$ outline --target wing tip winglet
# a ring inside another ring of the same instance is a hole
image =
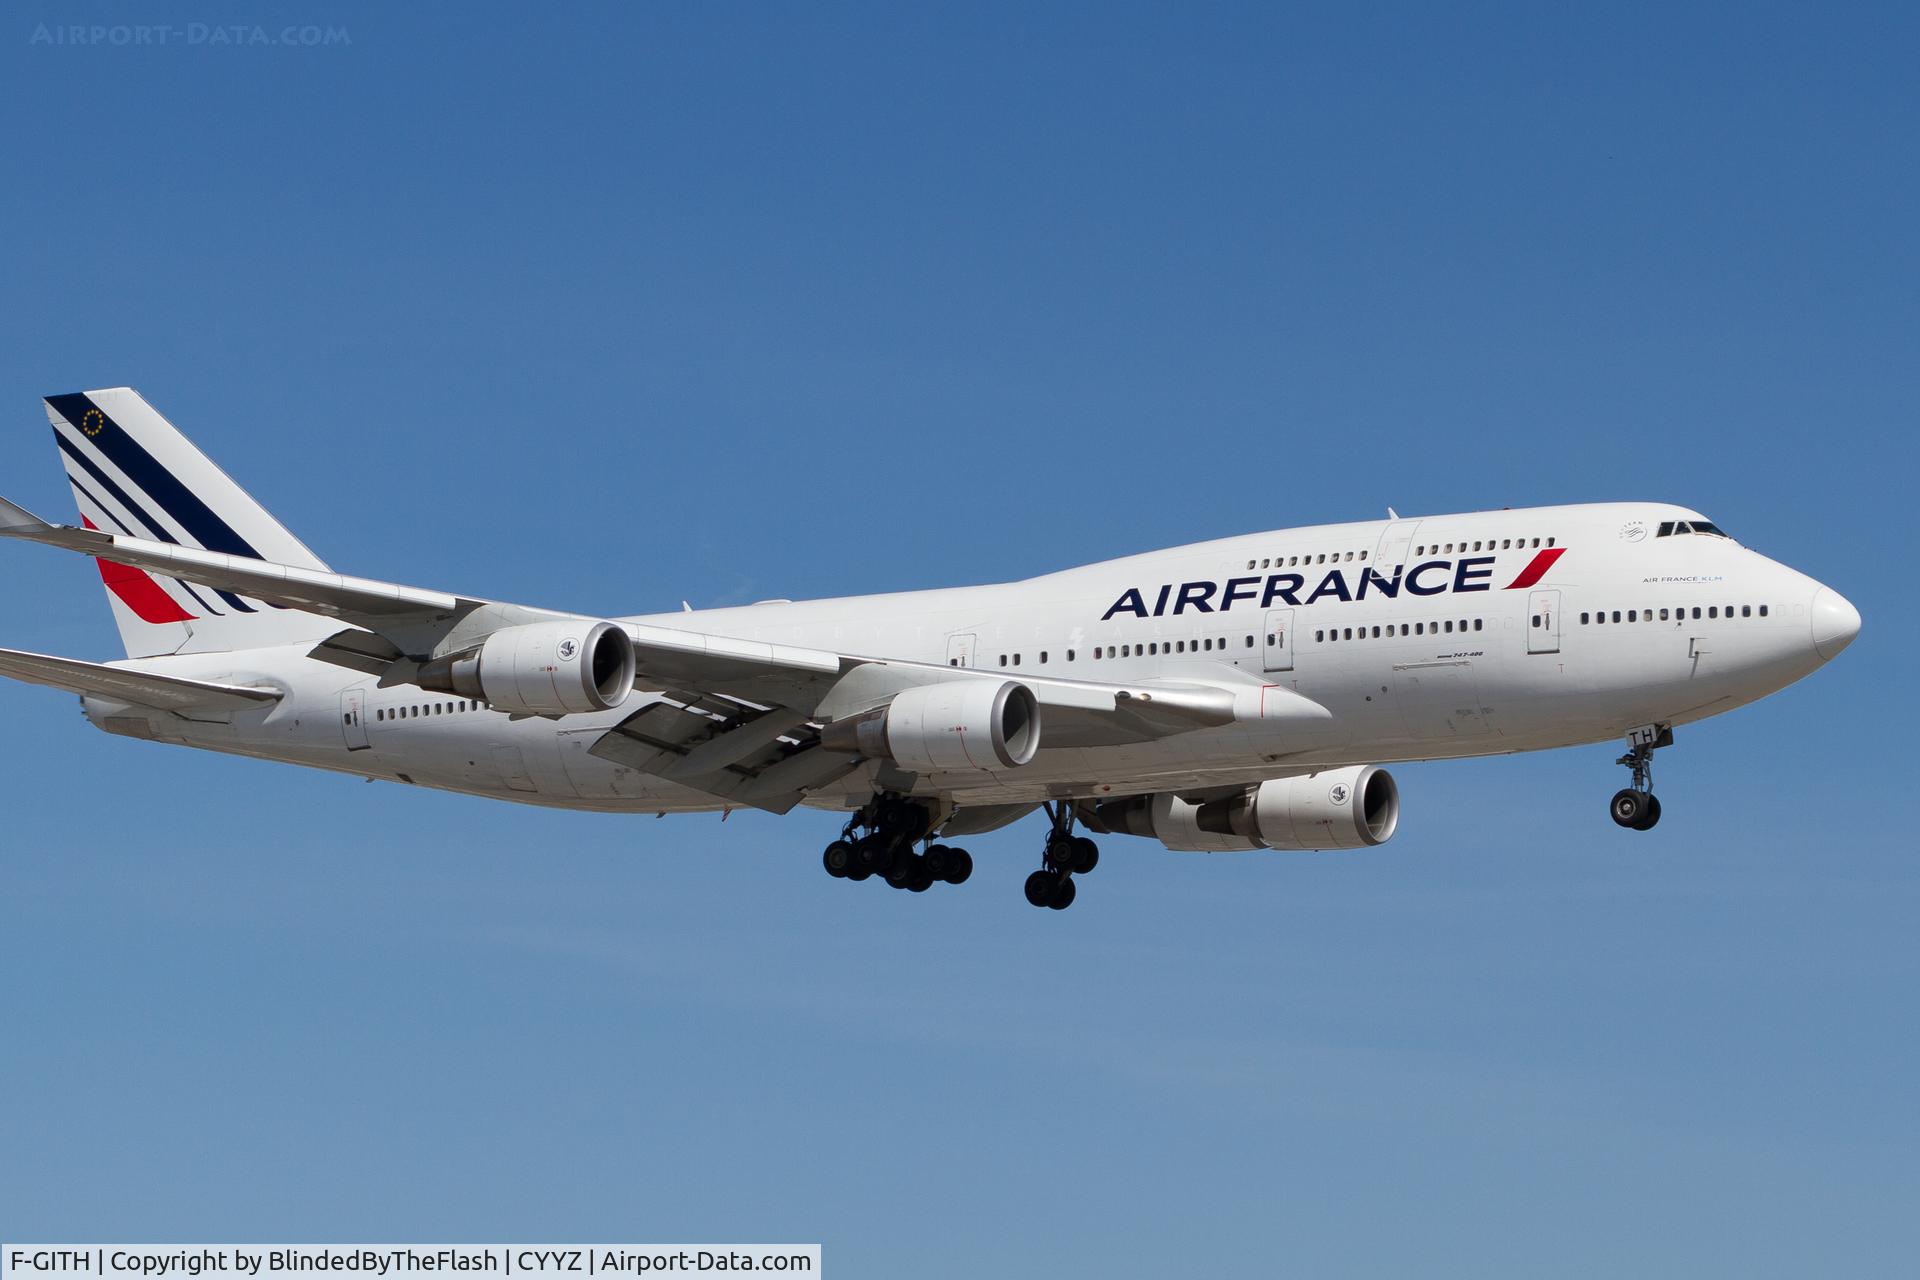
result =
[[[51,530],[53,526],[4,497],[0,497],[0,533],[16,534],[45,532]]]

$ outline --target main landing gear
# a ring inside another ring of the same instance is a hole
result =
[[[1673,743],[1671,727],[1649,725],[1630,731],[1628,735],[1629,751],[1615,762],[1632,770],[1632,784],[1614,794],[1610,803],[1610,815],[1615,823],[1626,828],[1643,831],[1650,829],[1660,820],[1661,804],[1652,791],[1651,764],[1654,750]]]
[[[895,888],[922,893],[936,883],[962,884],[972,875],[973,861],[966,849],[929,842],[924,852],[915,852],[914,846],[929,837],[934,815],[924,806],[898,796],[880,796],[852,816],[839,839],[826,846],[822,862],[830,876],[858,881],[878,876]]]
[[[1052,825],[1043,852],[1043,868],[1031,874],[1025,882],[1025,897],[1032,906],[1063,910],[1075,901],[1076,889],[1073,875],[1090,873],[1097,865],[1100,851],[1092,839],[1072,835],[1074,813],[1071,801],[1062,800],[1048,804],[1047,809]]]

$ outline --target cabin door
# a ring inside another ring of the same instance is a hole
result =
[[[1538,590],[1530,593],[1528,599],[1528,653],[1533,654],[1560,653],[1560,631],[1561,625],[1560,590]]]

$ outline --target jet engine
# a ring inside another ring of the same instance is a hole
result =
[[[1092,824],[1110,831],[1156,838],[1172,850],[1203,852],[1352,849],[1384,843],[1396,830],[1400,807],[1397,786],[1386,770],[1370,765],[1331,770],[1309,775],[1267,781],[1228,798],[1196,804],[1166,793],[1101,803],[1094,807]]]
[[[915,772],[984,771],[1017,767],[1032,761],[1040,741],[1040,705],[1031,690],[1018,682],[966,679],[912,687],[895,695],[885,707],[827,725],[822,734],[823,745],[832,750],[851,751],[870,758],[885,758]]]
[[[506,627],[489,634],[478,646],[424,663],[415,681],[423,688],[481,700],[500,710],[524,715],[557,716],[610,710],[619,707],[633,688],[637,661],[631,639],[625,629],[606,621],[564,620]]]

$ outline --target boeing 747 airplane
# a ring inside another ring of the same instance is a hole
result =
[[[1034,906],[1064,909],[1099,856],[1091,834],[1144,836],[1177,851],[1327,850],[1379,845],[1396,832],[1401,801],[1385,763],[1515,753],[1620,739],[1631,781],[1609,801],[1613,822],[1643,832],[1660,820],[1651,763],[1678,726],[1744,706],[1813,672],[1853,641],[1861,616],[1837,591],[1744,547],[1696,510],[1648,501],[1545,507],[1356,522],[1252,534],[1129,556],[1004,584],[605,619],[337,574],[128,387],[46,397],[45,406],[81,521],[56,526],[0,498],[0,532],[96,559],[127,656],[104,664],[0,649],[0,674],[77,693],[88,719],[106,732],[530,804],[652,814],[810,806],[848,815],[822,859],[829,874],[917,891],[969,878],[973,859],[955,841],[1045,811],[1048,836],[1024,892]]]

